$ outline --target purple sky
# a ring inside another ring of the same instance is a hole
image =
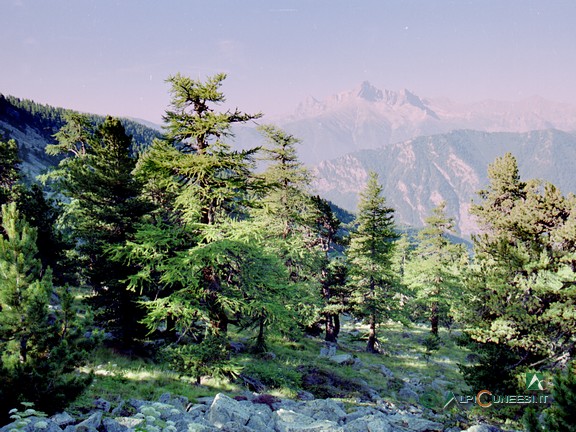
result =
[[[576,103],[576,1],[570,0],[357,0],[232,0],[226,1],[158,0],[0,0],[0,92],[45,103],[89,112],[136,117],[159,123],[169,99],[165,78],[178,72],[198,79],[219,72],[226,72],[228,76],[223,88],[230,104],[248,112],[260,111],[272,115],[292,112],[298,103],[310,95],[320,99],[334,93],[350,89],[367,79],[379,88],[398,90],[406,88],[423,97],[445,96],[458,101],[489,99],[516,100],[535,95],[561,102]]]

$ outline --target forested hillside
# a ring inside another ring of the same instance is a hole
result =
[[[72,110],[39,104],[31,100],[21,99],[0,93],[0,133],[6,139],[15,138],[19,143],[20,155],[22,162],[22,169],[31,179],[48,168],[57,164],[60,158],[49,155],[44,151],[46,145],[55,143],[54,134],[58,132],[66,122],[66,117]],[[121,119],[128,135],[132,136],[134,150],[144,148],[150,145],[153,139],[159,136],[159,132],[137,122],[127,119]],[[98,125],[104,121],[104,117],[92,114],[86,116],[93,124]]]
[[[311,191],[312,175],[298,158],[299,139],[271,123],[257,127],[266,145],[240,150],[230,145],[232,127],[258,120],[262,114],[222,110],[224,73],[200,81],[178,74],[169,77],[171,103],[165,114],[164,134],[148,141],[131,138],[128,123],[112,117],[102,119],[4,99],[5,112],[16,124],[4,127],[9,136],[0,140],[0,202],[2,206],[0,255],[0,407],[17,407],[20,402],[33,402],[37,409],[52,414],[72,404],[81,413],[91,409],[73,404],[87,395],[110,416],[126,417],[136,412],[124,407],[127,398],[140,412],[137,427],[143,430],[175,430],[167,417],[132,400],[150,397],[168,381],[193,397],[210,394],[223,387],[239,401],[252,400],[276,410],[276,396],[306,399],[339,398],[349,406],[364,407],[365,422],[350,431],[379,429],[395,431],[460,430],[480,421],[497,423],[503,428],[540,425],[551,431],[564,431],[573,426],[574,374],[571,361],[576,353],[576,196],[562,194],[553,184],[525,178],[514,155],[507,153],[491,162],[486,181],[470,211],[482,231],[473,238],[473,253],[453,241],[456,219],[442,198],[424,218],[424,228],[411,238],[400,231],[395,209],[385,195],[386,179],[369,169],[354,221]],[[31,126],[39,137],[54,137],[44,149],[58,164],[41,178],[42,185],[23,180],[18,122],[35,111],[45,112]],[[249,424],[249,418],[239,414],[230,423],[212,422],[230,430],[294,430],[282,422]],[[345,411],[333,421],[309,417],[298,430],[344,430]],[[451,406],[446,396],[477,394],[481,389],[490,393],[490,411],[479,397],[475,406]],[[529,395],[532,405],[496,402],[503,395]],[[138,374],[119,371],[119,364],[138,361]],[[162,374],[162,379],[143,378],[141,364]],[[60,201],[49,199],[42,188],[55,192]],[[542,391],[554,397],[538,403]],[[526,380],[527,374],[537,378],[537,387]],[[256,161],[262,161],[265,171],[256,171]],[[113,412],[103,395],[117,404]],[[181,430],[192,429],[190,417]]]

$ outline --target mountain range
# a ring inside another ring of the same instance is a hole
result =
[[[517,159],[522,179],[539,178],[554,183],[563,193],[576,192],[576,175],[573,162],[576,158],[576,135],[553,129],[521,133],[460,130],[442,134],[420,137],[374,149],[359,150],[328,161],[320,162],[313,170],[316,178],[314,186],[319,194],[346,209],[355,211],[359,193],[365,185],[370,170],[378,173],[388,205],[396,209],[395,217],[400,223],[417,227],[421,226],[432,208],[442,201],[446,201],[448,214],[455,219],[460,234],[466,237],[476,231],[477,227],[468,211],[477,191],[488,185],[487,166],[497,158],[510,151]]]
[[[497,157],[509,151],[517,157],[522,178],[541,178],[557,185],[563,193],[576,192],[576,176],[571,165],[576,158],[576,107],[535,97],[516,102],[487,101],[463,104],[443,99],[424,98],[409,91],[380,90],[366,81],[355,89],[337,94],[321,101],[311,97],[302,103],[292,115],[274,120],[278,125],[302,141],[299,150],[300,159],[311,167],[316,177],[313,186],[315,191],[347,210],[355,211],[359,192],[364,187],[368,172],[372,170],[379,174],[389,205],[395,208],[397,220],[402,224],[420,227],[433,206],[445,199],[449,214],[455,218],[461,235],[467,236],[477,229],[468,212],[471,201],[487,183],[486,173],[488,166]],[[54,141],[52,136],[64,122],[65,109],[51,107],[0,95],[0,133],[19,140],[24,171],[32,177],[58,161],[44,154],[45,145]],[[123,120],[128,132],[133,135],[136,147],[146,147],[159,132],[132,120]],[[248,148],[263,144],[263,139],[252,126],[235,129],[237,147]],[[92,116],[95,122],[102,121],[102,117]]]
[[[489,132],[527,132],[535,130],[556,129],[569,132],[576,131],[576,106],[548,101],[537,96],[515,102],[507,102],[490,100],[466,104],[454,102],[447,99],[432,99],[419,96],[408,90],[396,91],[379,89],[368,82],[364,82],[353,90],[336,94],[322,101],[310,97],[300,105],[292,115],[277,120],[281,127],[304,141],[299,155],[305,163],[314,164],[363,149],[374,149],[422,136],[441,134],[456,130],[475,130]]]

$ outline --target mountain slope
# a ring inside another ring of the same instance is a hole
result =
[[[357,151],[335,159],[321,162],[313,169],[317,178],[314,186],[321,195],[348,210],[355,210],[358,194],[363,188],[370,170],[377,172],[384,187],[384,193],[390,205],[396,209],[396,217],[402,223],[414,226],[421,226],[430,209],[443,200],[447,201],[447,213],[454,217],[461,234],[468,235],[475,231],[475,225],[468,212],[471,200],[476,197],[476,192],[487,185],[487,167],[497,157],[509,152],[513,153],[518,160],[520,172],[523,178],[540,178],[556,184],[563,193],[576,192],[576,177],[573,170],[573,162],[576,158],[576,135],[551,129],[524,133],[493,133],[465,130],[417,138],[379,148]]]
[[[22,170],[27,178],[32,179],[49,167],[58,163],[58,158],[46,154],[44,150],[47,144],[55,143],[54,134],[64,125],[66,113],[72,111],[62,108],[58,108],[40,104],[29,100],[21,100],[17,98],[0,94],[0,139],[15,139],[19,145],[20,157],[22,161]],[[161,135],[158,131],[132,120],[126,119],[121,119],[126,131],[133,139],[133,146],[135,150],[150,145],[153,139]],[[104,120],[103,116],[88,114],[89,119],[95,124],[99,124]]]
[[[279,121],[281,126],[305,142],[300,151],[301,159],[307,163],[316,163],[362,149],[372,149],[422,136],[446,133],[453,130],[467,129],[491,132],[525,132],[552,128],[569,132],[576,131],[576,106],[552,102],[536,97],[517,102],[485,101],[468,104],[459,104],[447,100],[422,98],[406,90],[400,92],[378,89],[365,81],[356,89],[335,95],[323,101],[310,98],[301,104],[294,115]]]

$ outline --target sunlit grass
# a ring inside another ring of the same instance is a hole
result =
[[[438,350],[427,356],[423,342],[429,333],[428,327],[421,325],[406,326],[391,322],[379,327],[379,338],[384,354],[373,354],[365,352],[367,326],[350,319],[344,319],[339,342],[338,354],[347,353],[360,360],[360,366],[339,366],[328,359],[319,357],[323,341],[321,337],[314,338],[305,336],[290,338],[277,334],[270,334],[268,340],[270,356],[258,356],[248,352],[236,355],[231,359],[241,366],[244,373],[261,381],[267,386],[266,392],[282,398],[295,398],[301,385],[302,368],[313,366],[354,382],[363,382],[378,392],[384,399],[394,403],[403,404],[396,394],[408,379],[417,379],[425,385],[425,390],[420,399],[422,405],[434,408],[441,405],[444,395],[430,387],[434,380],[442,380],[445,388],[456,392],[465,391],[466,387],[456,365],[464,362],[468,351],[455,343],[454,336],[442,329],[440,333],[441,342]],[[80,411],[92,405],[94,400],[101,397],[111,402],[113,409],[120,401],[129,399],[156,400],[164,393],[186,396],[192,403],[199,397],[212,396],[221,391],[232,396],[247,391],[240,381],[234,382],[225,379],[203,378],[200,386],[196,386],[192,378],[175,372],[166,364],[156,364],[149,360],[128,357],[106,348],[100,348],[91,355],[90,362],[81,369],[83,373],[94,372],[94,381],[81,397],[70,407],[70,411]],[[231,339],[250,345],[249,334],[231,331]],[[381,364],[393,372],[394,378],[387,378],[380,370]],[[346,404],[359,404],[358,400],[343,398]]]

